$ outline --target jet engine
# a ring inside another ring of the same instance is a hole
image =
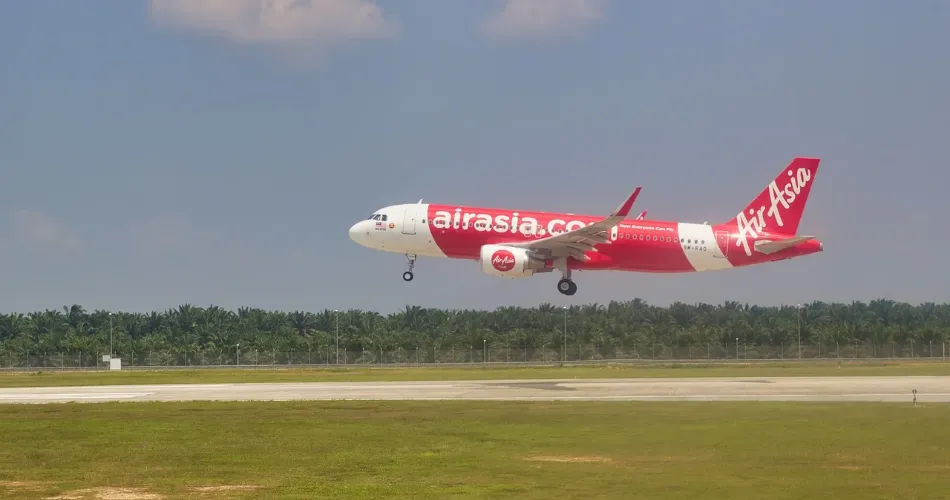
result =
[[[491,244],[482,246],[480,252],[480,259],[482,271],[490,275],[509,278],[516,278],[529,277],[539,272],[548,272],[552,269],[544,260],[533,256],[526,249],[502,245],[495,245]]]

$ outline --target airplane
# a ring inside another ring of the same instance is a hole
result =
[[[559,270],[558,292],[570,296],[578,292],[571,271],[619,271],[653,273],[684,273],[722,270],[761,264],[823,252],[823,244],[814,236],[796,234],[820,162],[819,158],[795,157],[750,203],[731,219],[716,225],[627,218],[641,188],[637,187],[630,196],[606,217],[535,211],[424,203],[390,205],[382,208],[349,228],[349,237],[360,245],[376,250],[405,254],[409,269],[403,273],[403,281],[411,281],[417,257],[423,256],[477,261],[483,273],[512,280]]]

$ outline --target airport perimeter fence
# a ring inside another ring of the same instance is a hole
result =
[[[926,343],[846,344],[790,344],[771,346],[736,344],[731,346],[713,345],[670,346],[645,344],[632,346],[567,346],[566,353],[563,346],[530,348],[507,346],[437,349],[423,348],[382,351],[371,349],[337,351],[333,346],[316,348],[307,351],[251,350],[236,348],[224,351],[179,352],[169,351],[123,352],[117,351],[115,357],[121,359],[122,369],[151,368],[240,367],[244,368],[286,366],[370,365],[381,366],[569,363],[582,364],[609,362],[725,362],[762,361],[906,359],[945,361],[950,353],[950,342]],[[0,371],[57,369],[106,370],[110,367],[107,352],[43,353],[24,353],[0,352]]]

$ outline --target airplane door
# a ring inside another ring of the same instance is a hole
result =
[[[404,217],[402,225],[402,234],[415,234],[416,230],[416,221],[417,207],[414,204],[405,208]]]
[[[713,249],[714,257],[723,258],[727,256],[729,245],[729,233],[726,231],[716,231],[715,235],[716,237],[716,245]],[[725,253],[724,253],[722,249],[725,249]]]

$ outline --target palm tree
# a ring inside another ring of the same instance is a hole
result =
[[[520,360],[543,345],[555,353],[564,347],[563,309],[546,302],[534,307],[504,306],[491,311],[434,309],[413,305],[391,314],[353,309],[336,313],[332,310],[283,312],[244,307],[231,311],[215,305],[204,307],[186,304],[160,312],[140,313],[115,312],[112,316],[116,350],[142,361],[151,353],[152,359],[197,359],[230,353],[240,343],[242,351],[268,353],[295,351],[324,353],[334,348],[338,321],[341,350],[367,352],[367,359],[396,356],[402,359],[447,359],[452,351],[462,360],[488,346],[498,352],[516,350]],[[736,338],[753,353],[755,346],[787,346],[796,342],[800,322],[802,343],[813,346],[820,341],[823,354],[832,353],[835,346],[885,356],[909,352],[913,342],[917,355],[941,355],[950,330],[950,304],[925,303],[914,305],[883,297],[869,302],[829,303],[815,301],[801,305],[764,306],[728,301],[716,305],[677,303],[658,307],[637,299],[571,306],[568,312],[567,346],[572,357],[648,356],[667,357],[702,351],[734,353]],[[53,310],[0,314],[0,354],[59,352],[92,356],[108,350],[110,316],[107,311],[88,312],[83,306],[76,304]]]

